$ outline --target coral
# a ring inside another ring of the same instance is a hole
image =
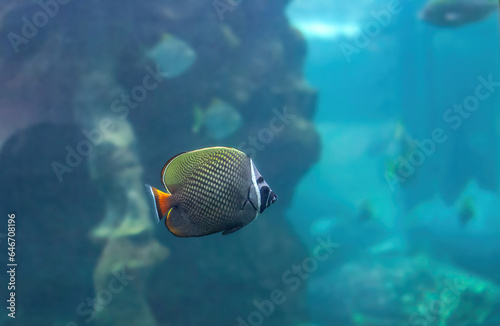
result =
[[[315,320],[328,324],[343,319],[346,325],[431,325],[435,326],[450,325],[483,325],[486,319],[499,318],[497,307],[500,297],[500,288],[487,280],[473,276],[462,270],[436,261],[427,256],[408,257],[404,256],[380,257],[374,256],[347,263],[334,272],[312,282],[310,292]],[[331,303],[326,306],[318,304],[326,301]]]

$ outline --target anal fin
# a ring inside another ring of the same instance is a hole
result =
[[[222,231],[222,235],[227,235],[235,232],[242,228],[245,225],[242,225],[231,229],[225,230],[223,233]]]

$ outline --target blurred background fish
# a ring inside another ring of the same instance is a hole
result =
[[[475,206],[473,197],[467,197],[465,198],[464,198],[460,205],[459,210],[459,219],[461,223],[465,228],[469,222],[473,219],[475,218],[476,214],[475,210]]]
[[[147,52],[147,57],[151,59],[159,66],[160,74],[162,77],[169,78],[173,78],[178,76],[185,72],[196,60],[196,53],[186,42],[168,33],[164,33],[156,45]]]
[[[207,108],[203,109],[198,106],[195,106],[194,111],[194,122],[192,130],[196,133],[201,132],[211,139],[213,140],[220,141],[226,139],[240,129],[243,123],[241,114],[232,106],[220,99],[214,98]]]
[[[495,0],[429,0],[424,9],[420,12],[419,17],[425,21],[433,25],[445,27],[456,27],[475,22],[480,21],[486,18],[494,12],[498,10],[499,2]]]

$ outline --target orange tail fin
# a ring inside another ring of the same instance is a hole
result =
[[[156,217],[156,221],[158,224],[161,220],[167,213],[171,209],[169,197],[172,195],[168,194],[148,185],[145,185],[147,193],[151,199]]]

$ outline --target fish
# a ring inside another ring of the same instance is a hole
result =
[[[498,0],[430,0],[419,14],[419,18],[432,25],[443,27],[457,27],[482,20],[488,17],[492,13],[497,10],[499,5]]]
[[[231,147],[210,147],[182,153],[171,158],[162,169],[161,176],[166,193],[149,185],[145,185],[154,212],[155,218],[158,223],[165,217],[165,225],[171,233],[179,237],[199,237],[221,232],[225,235],[235,232],[256,219],[264,210],[277,201],[278,197],[272,190],[257,169],[253,161],[246,153]]]
[[[165,78],[173,78],[181,75],[191,67],[197,58],[196,52],[184,41],[172,35],[165,33],[157,44],[146,53],[146,57],[155,61],[161,71],[160,75]]]
[[[464,199],[460,205],[458,214],[459,220],[462,226],[462,227],[466,227],[470,222],[472,220],[475,218],[476,214],[474,199],[473,198],[469,196]]]
[[[408,161],[410,157],[418,148],[416,144],[416,139],[412,137],[408,130],[400,120],[396,124],[394,131],[385,148],[384,152],[380,152],[387,156],[385,160],[385,175],[391,176],[395,176],[400,175],[398,171],[401,163],[401,159]],[[403,186],[405,184],[400,184]]]
[[[394,124],[390,123],[387,128],[383,127],[376,130],[376,136],[372,137],[373,139],[367,147],[366,151],[366,155],[370,157],[389,156],[399,156],[401,152],[411,150],[414,145],[414,140],[409,133],[407,129],[402,121],[398,121]]]
[[[213,98],[208,108],[204,110],[197,105],[194,110],[194,115],[195,121],[192,130],[196,133],[202,130],[208,138],[218,141],[226,139],[237,131],[242,125],[242,116],[233,106],[217,98]]]
[[[370,201],[366,200],[361,204],[359,212],[357,216],[357,219],[361,222],[367,222],[373,220],[374,218],[373,206]]]

